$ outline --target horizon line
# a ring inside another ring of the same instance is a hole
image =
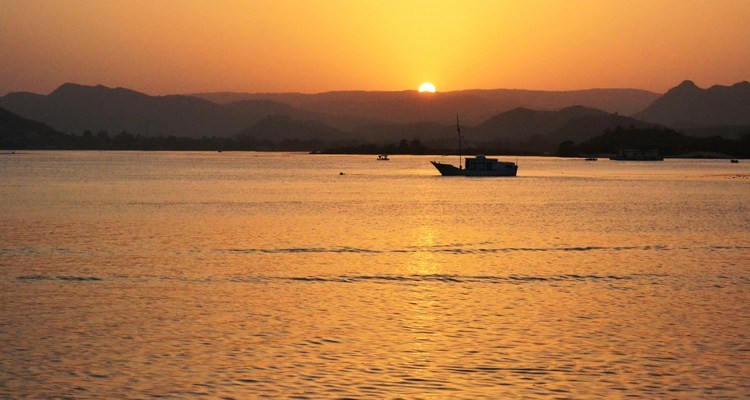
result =
[[[240,94],[263,95],[282,95],[287,94],[316,95],[332,93],[400,93],[415,92],[425,96],[452,93],[479,91],[513,91],[562,93],[563,92],[577,92],[601,90],[633,90],[662,95],[673,88],[688,82],[701,89],[708,89],[714,87],[727,87],[739,84],[748,83],[748,79],[730,84],[714,84],[706,86],[696,85],[693,80],[685,79],[664,91],[657,91],[633,87],[596,87],[572,89],[540,89],[500,87],[492,88],[473,88],[449,90],[438,90],[433,93],[426,92],[422,93],[415,89],[385,90],[351,89],[339,89],[319,91],[248,91],[226,90],[180,92],[164,92],[156,94],[130,87],[117,85],[111,86],[101,83],[89,84],[74,82],[65,82],[46,93],[21,90],[0,92],[0,96],[5,96],[14,93],[29,93],[47,96],[66,85],[72,85],[86,87],[103,87],[109,89],[121,89],[133,91],[150,96],[172,96],[176,95],[189,96],[216,94]]]
[[[473,88],[450,90],[438,90],[434,93],[424,92],[420,92],[416,89],[384,90],[352,89],[338,89],[319,91],[250,91],[228,90],[201,91],[183,92],[163,92],[155,94],[131,87],[123,86],[119,85],[111,86],[102,83],[90,84],[75,82],[65,82],[46,93],[23,90],[15,90],[0,92],[0,96],[5,96],[14,93],[29,93],[41,95],[49,95],[64,86],[71,85],[86,87],[103,87],[109,89],[121,89],[133,91],[151,96],[168,96],[179,95],[190,96],[212,94],[241,94],[264,95],[296,94],[307,95],[315,95],[333,93],[398,93],[415,92],[427,96],[450,93],[478,91],[515,91],[538,92],[575,92],[599,90],[633,90],[658,94],[663,94],[667,91],[663,92],[633,87],[596,87],[572,89],[539,89],[499,87],[493,88]]]

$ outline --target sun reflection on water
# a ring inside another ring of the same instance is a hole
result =
[[[417,251],[410,254],[408,266],[408,273],[416,275],[431,275],[440,273],[441,269],[435,261],[434,253],[426,251]],[[434,227],[430,225],[421,225],[416,229],[415,236],[415,240],[412,247],[419,249],[431,248],[435,246],[437,233]]]

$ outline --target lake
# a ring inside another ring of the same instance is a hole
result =
[[[731,165],[728,160],[674,160],[647,162],[520,157],[518,178],[441,177],[428,160],[457,163],[456,157],[393,155],[390,161],[377,161],[375,156],[237,152],[39,152],[0,156],[0,397],[171,398],[560,398],[748,398],[750,390],[750,161]]]

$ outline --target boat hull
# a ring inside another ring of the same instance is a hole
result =
[[[489,177],[505,177],[516,176],[518,166],[514,163],[502,163],[501,168],[488,171],[473,170],[461,169],[450,164],[447,164],[431,161],[432,165],[444,176],[466,176]]]

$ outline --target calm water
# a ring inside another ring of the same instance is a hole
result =
[[[679,160],[651,163],[519,158],[519,178],[442,178],[427,161],[438,157],[394,156],[386,163],[367,156],[237,153],[35,152],[0,157],[0,397],[147,398],[151,397],[300,398],[742,398],[750,395],[750,162]]]

